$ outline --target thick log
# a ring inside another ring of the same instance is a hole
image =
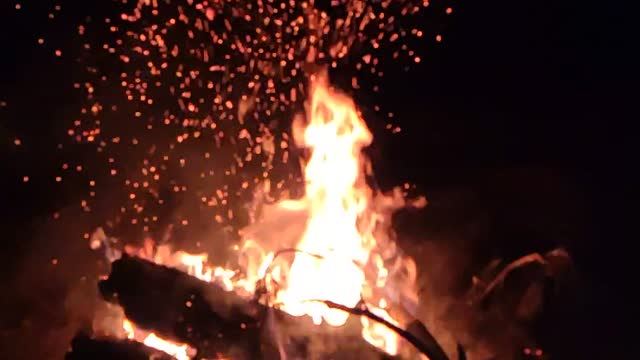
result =
[[[344,327],[315,326],[308,317],[293,317],[279,310],[268,307],[225,290],[213,283],[207,283],[180,271],[137,258],[125,256],[113,263],[109,278],[100,282],[100,292],[107,301],[117,303],[123,308],[127,318],[138,326],[155,332],[164,337],[188,344],[197,349],[199,358],[221,354],[237,359],[279,359],[284,352],[291,358],[316,358],[349,359],[356,358],[377,359],[389,357],[361,338],[358,318],[352,317]]]
[[[146,360],[150,359],[163,360],[170,360],[174,358],[158,350],[148,347],[141,343],[129,340],[107,339],[94,339],[85,334],[80,333],[74,337],[71,343],[71,347],[65,356],[65,360]]]

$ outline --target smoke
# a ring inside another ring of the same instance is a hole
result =
[[[15,266],[6,270],[10,278],[3,286],[3,309],[2,340],[3,356],[14,359],[45,359],[62,358],[77,330],[90,326],[97,300],[97,278],[96,273],[99,267],[99,261],[91,252],[81,235],[84,227],[89,225],[73,220],[80,218],[80,209],[70,208],[59,212],[57,220],[51,217],[34,219],[29,223],[22,241],[26,243],[24,254],[18,253],[14,254],[19,260]]]
[[[560,328],[568,329],[573,305],[577,295],[576,286],[577,280],[570,249],[583,234],[580,218],[581,197],[579,191],[568,180],[549,170],[535,169],[510,170],[477,172],[463,180],[448,179],[443,182],[452,185],[438,186],[439,177],[447,177],[445,169],[442,174],[433,173],[434,185],[427,189],[428,207],[420,212],[402,212],[393,218],[400,246],[416,260],[419,273],[420,320],[424,322],[452,359],[457,357],[455,347],[458,342],[465,347],[469,359],[521,359],[527,352],[534,356],[537,351],[542,359],[551,351],[549,337],[561,336]],[[508,264],[532,253],[540,255],[530,257],[541,261],[524,261],[522,265],[507,273]],[[493,280],[497,285],[484,297],[478,297]],[[501,272],[505,275],[503,281],[495,281]]]

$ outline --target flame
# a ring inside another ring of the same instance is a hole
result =
[[[122,325],[123,329],[125,333],[126,338],[130,339],[134,339],[135,337],[135,329],[133,325],[128,319],[124,319]]]
[[[328,301],[355,308],[362,300],[371,312],[399,326],[399,321],[393,318],[386,308],[389,303],[386,294],[393,272],[385,266],[385,260],[398,254],[383,229],[391,216],[382,210],[404,206],[404,200],[397,201],[398,197],[377,196],[364,179],[367,160],[362,151],[374,139],[350,98],[331,89],[324,76],[315,76],[312,80],[307,120],[294,122],[293,133],[298,146],[309,149],[311,153],[304,169],[305,181],[305,194],[300,200],[284,200],[264,212],[272,214],[277,213],[290,223],[299,222],[302,213],[306,224],[295,244],[296,254],[290,265],[273,265],[269,274],[264,271],[275,262],[273,250],[264,259],[256,278],[277,278],[275,302],[281,309],[295,316],[309,315],[317,325],[325,322],[332,326],[343,326],[351,315],[341,310],[331,308],[322,301]],[[392,330],[362,317],[362,338],[393,356],[398,353],[400,339]],[[270,243],[267,239],[274,230],[267,221],[250,226],[247,232],[250,243]],[[398,294],[412,289],[413,279],[407,283],[394,284],[405,288],[396,290]],[[411,271],[413,262],[408,258],[403,265]],[[267,235],[255,240],[264,228]],[[382,258],[385,252],[393,255]],[[366,273],[365,268],[373,269]]]
[[[122,328],[127,339],[139,341],[150,347],[164,352],[178,360],[190,360],[190,354],[194,354],[195,351],[185,344],[181,344],[169,341],[158,336],[154,332],[148,333],[140,329],[136,329],[134,325],[129,320],[125,318],[122,323]]]
[[[176,344],[158,337],[155,333],[151,333],[144,339],[143,343],[148,346],[162,351],[172,356],[178,360],[189,360],[190,358],[187,353],[188,347],[186,344],[180,345],[176,345]]]
[[[349,314],[312,300],[327,300],[353,307],[359,302],[365,281],[364,273],[355,263],[366,263],[370,249],[357,226],[358,219],[367,208],[367,188],[355,186],[362,181],[360,171],[362,162],[360,150],[371,142],[372,136],[350,100],[332,93],[325,83],[316,83],[312,89],[309,123],[303,131],[302,144],[312,149],[312,154],[305,168],[306,190],[304,201],[310,208],[310,217],[305,233],[296,248],[306,253],[318,255],[322,258],[297,253],[289,271],[286,288],[278,293],[277,300],[283,304],[282,309],[293,315],[309,315],[317,325],[324,321],[333,326],[343,325],[347,320]]]
[[[371,344],[379,348],[392,355],[398,354],[399,339],[397,334],[391,331],[382,324],[371,321],[366,317],[361,317],[361,321],[363,328],[362,334],[363,338]],[[370,311],[397,326],[400,326],[399,322],[392,318],[387,311],[380,307],[372,307]]]

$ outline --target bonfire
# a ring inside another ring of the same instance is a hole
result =
[[[236,39],[229,48],[243,57],[237,70],[229,71],[230,65],[212,65],[207,62],[216,53],[198,48],[185,50],[174,44],[170,49],[155,23],[133,38],[157,47],[163,60],[178,57],[185,53],[199,57],[211,73],[224,73],[222,85],[196,79],[201,69],[188,71],[181,62],[176,68],[175,77],[181,79],[180,90],[189,88],[191,81],[215,96],[213,101],[223,120],[237,110],[238,123],[244,124],[244,116],[252,111],[272,115],[272,109],[285,109],[305,94],[305,108],[292,122],[293,144],[302,154],[302,196],[280,198],[274,202],[261,202],[270,195],[267,175],[255,195],[255,211],[234,247],[233,258],[227,263],[212,263],[213,254],[186,252],[148,237],[141,246],[132,246],[98,228],[89,239],[91,248],[103,252],[111,267],[98,286],[105,305],[95,316],[92,329],[78,335],[72,343],[68,359],[122,358],[229,359],[390,358],[448,360],[445,350],[418,317],[417,264],[396,245],[391,216],[399,209],[425,207],[426,198],[409,199],[403,186],[384,193],[373,185],[372,165],[363,151],[374,139],[353,99],[331,86],[327,72],[318,70],[322,59],[345,60],[351,44],[364,41],[363,29],[379,20],[378,30],[390,28],[395,18],[384,13],[396,3],[388,1],[369,6],[359,1],[348,1],[348,18],[333,21],[323,12],[311,11],[315,2],[301,4],[300,15],[294,22],[284,23],[275,7],[261,3],[255,10],[263,17],[246,15],[244,6],[232,7],[231,16],[243,19],[267,49],[277,49],[263,57],[261,50],[249,51],[259,40],[233,33],[231,22],[223,19],[224,36],[212,38],[219,45],[229,38]],[[185,90],[180,94],[179,108],[189,114],[183,119],[166,110],[163,124],[179,123],[197,129],[190,138],[186,132],[175,139],[179,143],[201,136],[205,130],[218,128],[210,113],[197,121],[198,106],[194,94]],[[513,269],[529,263],[547,264],[543,256],[533,256],[507,267],[493,279],[479,280],[468,296],[471,303],[479,303],[490,297]],[[235,102],[219,95],[230,96],[236,77],[246,73],[246,63],[261,76],[248,76],[246,87],[254,93]],[[153,4],[151,15],[157,16],[158,1],[139,1],[132,15],[121,14],[121,21],[133,23],[144,18],[145,9]],[[275,96],[275,67],[291,67],[279,82],[289,84],[288,99],[283,92]],[[260,25],[281,27],[285,24],[295,30],[280,30],[275,40],[261,34]],[[194,7],[209,21],[220,18],[205,2]],[[169,18],[163,26],[180,29],[175,23],[190,23],[180,6],[178,18]],[[161,178],[145,157],[143,174]],[[297,47],[283,52],[280,47],[284,35]],[[416,13],[419,6],[406,3],[398,13]],[[144,62],[154,76],[161,73],[164,67]],[[368,54],[361,58],[364,64],[376,66],[378,59]],[[461,345],[447,351],[462,359],[466,356]],[[123,80],[128,99],[134,98],[128,87],[146,89]],[[207,22],[197,17],[196,30],[208,30]],[[389,43],[408,33],[404,30],[388,35]],[[290,84],[298,81],[309,90],[299,92]],[[132,60],[128,54],[119,56],[126,65]],[[139,97],[149,105],[153,103],[146,93]],[[219,148],[222,131],[213,136]],[[146,56],[139,44],[132,49]],[[420,38],[423,32],[414,29],[411,33]],[[408,51],[415,64],[421,59]],[[264,79],[265,86],[257,86],[257,78]],[[230,63],[231,56],[225,54],[223,63]],[[261,13],[265,7],[274,20]],[[328,29],[335,31],[329,42]],[[188,35],[192,40],[194,32],[189,28]],[[137,199],[132,191],[128,199]]]

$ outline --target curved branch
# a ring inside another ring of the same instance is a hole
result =
[[[531,263],[538,263],[544,265],[548,262],[538,253],[533,253],[522,257],[508,264],[491,282],[487,285],[482,293],[479,297],[477,301],[481,301],[487,297],[497,286],[503,283],[508,274],[514,270],[524,266]]]
[[[380,323],[410,343],[421,353],[427,356],[431,360],[448,360],[448,357],[434,339],[431,346],[427,345],[416,336],[410,332],[401,328],[381,317],[373,313],[365,307],[353,308],[327,300],[310,300],[308,301],[321,302],[331,308],[341,310],[353,315],[366,317],[373,321]],[[425,329],[427,335],[433,339],[433,336]]]

